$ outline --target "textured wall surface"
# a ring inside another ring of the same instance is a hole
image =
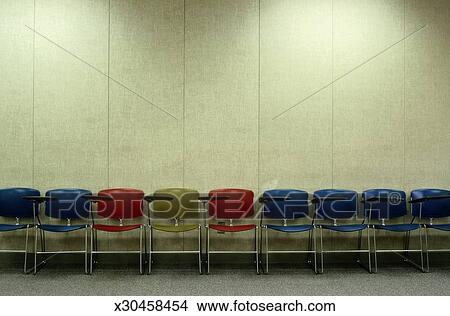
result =
[[[310,191],[330,187],[360,190],[377,187],[388,187],[409,190],[422,187],[450,187],[450,57],[450,2],[444,0],[76,0],[1,0],[0,9],[0,187],[34,186],[44,192],[49,188],[80,187],[95,191],[107,187],[136,187],[148,192],[163,187],[191,187],[203,192],[220,187],[244,187],[259,192],[269,188],[298,188]],[[157,245],[173,245],[177,248],[195,247],[194,235],[187,234],[174,244],[176,238],[161,239]],[[234,237],[234,245],[251,236]],[[106,247],[111,247],[111,238],[101,238]]]

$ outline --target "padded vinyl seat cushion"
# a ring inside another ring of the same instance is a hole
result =
[[[177,225],[179,226],[171,225],[152,225],[151,227],[156,230],[160,231],[176,233],[182,232],[186,232],[198,229],[199,227],[200,226],[194,224],[192,225]]]
[[[17,225],[13,224],[0,224],[0,232],[14,231],[27,228],[28,225],[24,224]]]
[[[278,231],[283,232],[292,233],[309,231],[313,229],[313,225],[293,225],[289,226],[277,225],[267,225],[267,228]]]
[[[415,230],[419,228],[421,226],[418,224],[394,224],[390,225],[375,225],[373,226],[377,229],[395,232],[406,232]]]
[[[256,227],[257,226],[253,224],[243,225],[237,225],[233,226],[225,225],[214,224],[210,224],[209,227],[209,228],[217,231],[228,232],[241,232],[255,229]]]
[[[45,231],[54,232],[70,232],[78,230],[87,228],[87,225],[69,225],[71,226],[65,225],[54,225],[44,224],[42,225],[38,225],[37,227]]]
[[[100,224],[96,224],[92,226],[94,229],[107,232],[121,232],[134,230],[139,228],[143,225],[140,224],[126,225],[121,226],[119,225],[108,225]]]
[[[368,228],[368,225],[366,224],[351,224],[347,225],[336,225],[338,226],[332,225],[322,225],[323,230],[324,229],[331,230],[339,232],[354,232],[363,230]]]
[[[426,227],[431,229],[435,229],[443,231],[450,231],[450,224],[435,224],[431,225],[427,224]]]

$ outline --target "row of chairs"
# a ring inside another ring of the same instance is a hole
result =
[[[19,252],[25,254],[24,272],[35,272],[46,263],[47,258],[38,263],[38,256],[60,253],[83,253],[85,258],[85,273],[92,273],[96,255],[102,253],[139,253],[139,270],[143,274],[144,264],[148,263],[148,274],[152,269],[153,258],[155,254],[176,252],[198,254],[198,270],[202,274],[202,262],[206,263],[208,274],[210,270],[210,255],[220,253],[246,253],[255,255],[255,265],[257,274],[262,264],[265,273],[269,272],[269,255],[275,253],[305,253],[315,272],[324,272],[324,254],[343,252],[356,253],[358,264],[362,253],[368,256],[368,272],[376,272],[378,268],[377,253],[394,252],[424,272],[429,271],[429,252],[450,251],[449,249],[428,249],[428,229],[450,232],[450,223],[433,223],[433,219],[450,216],[450,191],[442,189],[422,189],[412,191],[408,202],[405,192],[400,190],[382,189],[365,190],[360,196],[355,191],[331,189],[315,191],[311,199],[305,190],[266,190],[256,202],[253,191],[244,189],[219,189],[210,191],[207,195],[202,195],[196,190],[181,188],[160,189],[149,195],[138,189],[121,188],[101,190],[95,196],[91,191],[82,189],[59,189],[47,191],[43,197],[37,189],[25,188],[0,188],[0,217],[15,217],[16,223],[0,224],[0,232],[25,230],[25,248],[18,250],[1,250],[1,252]],[[183,233],[198,231],[198,248],[194,250],[175,251],[171,250],[155,250],[153,246],[153,236],[156,231],[167,233]],[[225,233],[254,232],[254,249],[233,251],[211,250],[210,230]],[[107,252],[98,248],[98,232],[122,233],[128,231],[139,231],[139,250],[125,251],[111,250]],[[85,244],[83,250],[59,251],[46,250],[45,233],[67,233],[84,230]],[[308,247],[300,250],[279,250],[270,248],[270,231],[291,234],[308,233]],[[358,245],[357,249],[335,250],[324,248],[323,230],[335,233],[358,233]],[[381,230],[392,233],[404,233],[405,243],[403,249],[377,249],[377,232]],[[29,269],[27,265],[29,232],[34,228],[34,266]],[[418,231],[420,248],[411,250],[409,246],[410,235],[412,231]],[[65,220],[64,224],[41,220],[41,204],[45,204],[44,212],[47,217]],[[412,220],[407,223],[398,223],[398,219],[408,216],[407,202],[411,203]],[[206,259],[202,258],[202,229],[206,229]],[[420,264],[409,259],[409,253],[420,253]],[[142,216],[147,216],[146,224],[135,222]],[[367,237],[367,247],[362,247],[364,231]],[[74,224],[75,219],[83,222]],[[263,206],[256,208],[257,202]],[[111,220],[105,223],[102,219]]]

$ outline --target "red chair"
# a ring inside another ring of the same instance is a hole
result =
[[[210,270],[210,254],[237,253],[246,253],[255,254],[256,258],[256,271],[259,275],[259,256],[258,251],[259,247],[258,232],[258,226],[254,224],[240,224],[234,225],[233,220],[253,219],[254,211],[254,194],[251,190],[241,189],[217,189],[209,192],[209,208],[208,208],[210,220],[215,222],[226,221],[226,224],[208,224],[206,227],[207,241],[206,247],[207,257],[207,274]],[[235,233],[253,230],[255,231],[255,250],[245,251],[210,251],[210,230],[226,233]]]
[[[103,224],[95,224],[94,217],[92,217],[91,250],[90,272],[92,273],[93,267],[93,255],[100,253],[139,253],[139,261],[140,273],[143,274],[143,242],[144,224],[124,224],[124,220],[130,220],[142,217],[144,215],[143,208],[143,204],[144,192],[140,190],[125,188],[116,188],[114,189],[106,189],[98,192],[98,196],[99,200],[97,208],[97,216],[107,219],[119,220],[119,225]],[[97,248],[97,231],[120,233],[133,230],[139,230],[139,251],[99,251]],[[94,245],[94,238],[95,240],[95,248]]]

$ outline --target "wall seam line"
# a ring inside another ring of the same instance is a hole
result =
[[[402,171],[403,177],[403,189],[406,190],[406,124],[407,120],[406,115],[407,115],[406,108],[406,39],[403,42],[403,173]],[[404,10],[403,15],[403,38],[406,38],[406,4],[406,0],[403,0],[403,7]]]
[[[185,185],[185,170],[186,148],[185,130],[186,112],[186,0],[184,0],[183,3],[183,74],[182,103],[183,101],[182,108],[182,112],[183,110],[182,117],[182,180],[183,188]]]
[[[111,49],[110,51],[111,45],[111,0],[109,0],[108,5],[108,45],[107,68],[107,75],[108,73],[107,80],[107,186],[110,187],[110,57]]]
[[[257,150],[258,154],[257,167],[257,184],[258,194],[260,194],[261,187],[260,182],[260,176],[261,166],[260,168],[261,160],[261,103],[261,0],[258,0],[258,102],[257,125]]]
[[[36,53],[35,55],[36,49],[36,34],[37,33],[33,32],[33,37],[32,70],[32,184],[33,188],[36,184],[35,177],[35,65]],[[33,3],[33,28],[36,29],[36,0],[34,0]]]
[[[183,0],[183,76],[182,99],[182,186],[185,187],[185,164],[186,150],[185,133],[185,129],[186,99],[186,92],[185,94],[186,86],[186,0]],[[185,234],[183,231],[182,236],[182,249],[185,250]]]
[[[334,188],[334,0],[331,0],[331,56],[331,62],[332,64],[331,71],[332,82],[331,87],[331,119],[331,187]]]

